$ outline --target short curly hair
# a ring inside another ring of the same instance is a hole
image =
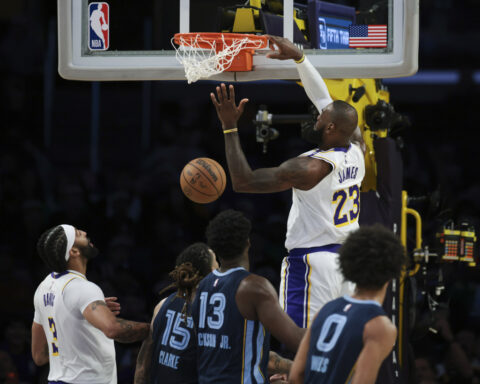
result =
[[[67,238],[64,229],[59,225],[45,231],[40,237],[36,246],[38,254],[48,267],[51,270],[59,273],[64,272],[67,268],[67,262],[65,258],[67,243]]]
[[[398,277],[407,260],[405,250],[398,238],[394,233],[378,223],[371,226],[364,226],[349,235],[339,251],[339,260],[340,270],[346,280],[353,282],[361,289],[366,289],[377,290],[392,279]]]
[[[249,219],[245,217],[242,212],[230,209],[221,212],[213,219],[209,223],[206,230],[207,243],[220,260],[230,260],[239,257],[249,244],[249,239],[251,228],[251,223]]]

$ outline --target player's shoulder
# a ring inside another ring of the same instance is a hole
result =
[[[374,317],[365,324],[364,333],[364,339],[369,339],[378,341],[382,341],[394,343],[397,335],[397,328],[386,315],[382,315]]]
[[[64,292],[75,290],[79,293],[86,293],[94,291],[101,291],[101,288],[95,283],[88,280],[84,277],[79,275],[73,274],[69,274],[66,279],[62,288],[63,293]]]
[[[240,283],[237,292],[241,294],[246,294],[254,296],[272,295],[276,292],[275,289],[268,279],[259,275],[251,273],[244,278]]]

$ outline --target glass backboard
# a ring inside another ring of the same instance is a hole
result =
[[[184,0],[165,1],[161,0],[146,0],[139,3],[126,0],[107,1],[103,2],[87,0],[58,0],[58,10],[59,74],[66,79],[91,81],[114,80],[185,80],[184,67],[177,61],[171,39],[176,32],[228,32],[278,35],[287,37],[303,48],[312,63],[325,78],[384,78],[408,76],[416,73],[418,64],[418,0],[283,0],[251,0],[247,1],[209,0],[196,1]],[[246,72],[226,72],[216,75],[212,79],[224,81],[247,81],[271,79],[297,79],[298,75],[293,60],[279,61],[266,58],[267,49],[257,50],[253,58],[254,70]]]

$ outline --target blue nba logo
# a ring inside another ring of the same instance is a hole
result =
[[[105,2],[94,2],[89,4],[89,17],[88,21],[89,23],[88,46],[90,50],[99,50],[101,51],[109,49],[109,5]]]

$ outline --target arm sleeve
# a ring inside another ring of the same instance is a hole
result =
[[[70,311],[74,312],[78,311],[82,314],[86,307],[91,303],[99,300],[104,301],[105,299],[104,295],[101,289],[95,284],[91,282],[84,280],[80,278],[76,278],[71,281],[65,286],[63,294],[64,298],[64,302]]]
[[[322,109],[333,101],[330,95],[327,87],[323,79],[320,74],[313,66],[310,62],[306,56],[304,61],[296,66],[302,83],[306,93],[309,98],[315,106],[320,113]]]

